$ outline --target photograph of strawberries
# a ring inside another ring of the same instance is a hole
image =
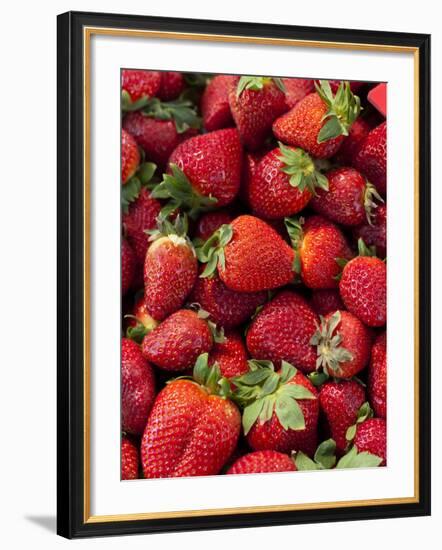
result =
[[[344,468],[382,467],[386,465],[386,362],[386,84],[365,82],[129,70],[121,70],[122,321],[121,362],[121,479],[132,479],[222,475]]]

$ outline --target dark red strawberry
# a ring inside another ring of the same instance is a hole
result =
[[[178,72],[168,72],[166,71],[161,73],[161,78],[160,87],[156,96],[163,101],[170,101],[178,98],[184,89],[185,85],[185,81],[182,73]]]
[[[247,351],[243,341],[239,333],[233,331],[229,331],[225,333],[223,342],[215,343],[209,355],[209,365],[217,364],[223,377],[230,378],[244,374],[249,371]]]
[[[134,253],[131,247],[128,243],[126,239],[123,238],[121,242],[121,287],[123,295],[129,290],[132,284],[135,275],[136,265],[136,258]]]
[[[365,392],[361,384],[353,380],[344,380],[340,381],[331,381],[327,382],[320,387],[319,398],[320,407],[324,414],[327,422],[330,434],[336,444],[336,448],[339,454],[343,454],[349,443],[346,436],[347,430],[357,422],[359,411],[366,400],[365,396]]]
[[[296,466],[293,460],[286,454],[271,450],[263,450],[249,453],[237,459],[231,467],[227,470],[226,474],[237,474],[262,473],[279,472],[296,471]]]
[[[347,309],[361,320],[362,322],[371,327],[380,327],[385,325],[387,316],[386,303],[387,296],[386,285],[387,270],[385,262],[371,255],[375,252],[367,248],[361,238],[358,243],[359,251],[359,256],[351,260],[344,266],[339,286],[341,297]]]
[[[356,434],[354,440],[354,445],[359,453],[364,452],[364,451],[382,458],[381,466],[386,466],[387,462],[387,432],[385,420],[380,418],[370,418],[358,425],[356,430]]]
[[[247,321],[255,312],[256,308],[264,303],[268,297],[266,291],[252,292],[238,292],[230,289],[220,280],[219,275],[215,273],[210,277],[198,278],[191,295],[189,301],[197,303],[201,306],[203,310],[209,312],[211,317],[217,325],[227,329],[233,328]]]
[[[371,358],[368,371],[368,392],[371,404],[376,416],[385,419],[387,414],[387,343],[386,332],[382,332],[376,339],[371,351]]]
[[[219,473],[233,453],[237,444],[240,431],[241,419],[239,411],[232,401],[217,394],[222,388],[216,383],[219,375],[216,368],[207,368],[207,353],[199,358],[194,370],[194,380],[179,379],[169,382],[159,394],[152,409],[141,443],[141,461],[145,478],[157,478],[214,475]]]
[[[285,223],[295,251],[294,269],[296,273],[300,275],[304,284],[308,287],[314,289],[334,288],[338,286],[337,277],[342,269],[336,260],[352,258],[352,254],[345,237],[337,225],[320,216],[311,216],[304,222],[303,218],[286,218]]]
[[[312,292],[311,302],[311,306],[315,312],[319,315],[325,316],[329,313],[334,313],[335,311],[344,309],[344,305],[340,297],[339,291],[336,289],[319,289]]]
[[[200,354],[211,351],[213,343],[213,336],[207,320],[192,310],[179,310],[174,313],[143,338],[142,351],[145,358],[159,367],[167,371],[182,371],[192,367]]]
[[[317,317],[304,298],[292,291],[284,290],[272,299],[254,318],[248,330],[246,340],[249,353],[253,358],[274,361],[278,366],[282,360],[286,360],[295,365],[304,372],[311,372],[315,370],[316,360],[316,349],[309,343],[316,330]]]
[[[226,75],[217,75],[208,84],[203,93],[201,100],[201,109],[204,127],[208,132],[232,126],[234,125],[229,104],[229,89],[236,79],[234,76]]]
[[[220,207],[232,202],[238,192],[240,183],[242,152],[238,133],[236,129],[224,129],[193,137],[180,144],[174,151],[169,159],[170,173],[165,175],[163,181],[154,190],[152,195],[156,198],[170,199],[168,210],[172,211],[181,207],[189,211],[189,216],[194,217],[201,211],[206,210],[214,206]]]
[[[356,93],[363,85],[364,87],[364,82],[354,81],[349,81],[350,88],[353,93]],[[336,93],[339,87],[343,81],[339,80],[328,80],[331,89],[333,93]]]
[[[252,179],[256,173],[256,169],[260,161],[266,152],[259,151],[254,153],[250,152],[246,152],[244,156],[243,165],[241,184],[240,190],[238,196],[243,203],[248,204],[249,196],[249,186]]]
[[[145,335],[156,327],[159,323],[148,312],[144,295],[138,299],[131,313],[125,316],[127,320],[127,325],[126,336],[137,343],[141,343]]]
[[[138,478],[139,464],[138,448],[135,444],[130,438],[123,436],[121,440],[121,480],[130,480]]]
[[[381,258],[385,258],[387,251],[387,208],[386,204],[381,204],[375,209],[370,223],[366,222],[353,229],[353,235],[356,240],[362,238],[366,245],[375,247],[377,255]]]
[[[372,130],[370,132],[363,142],[353,162],[354,166],[361,171],[384,197],[386,193],[386,167],[387,145],[387,123],[384,122]]]
[[[146,254],[144,265],[144,278],[145,300],[148,311],[155,319],[161,321],[181,307],[194,286],[197,277],[198,265],[195,251],[191,242],[187,236],[187,219],[178,216],[173,224],[167,220],[160,220],[157,231],[152,231],[150,237],[153,241]]]
[[[319,407],[316,390],[309,380],[293,366],[287,362],[283,361],[279,372],[275,372],[273,364],[269,362],[249,361],[251,371],[238,378],[234,379],[236,399],[244,406],[243,417],[243,427],[248,443],[253,450],[271,450],[288,453],[292,451],[302,451],[308,454],[313,454],[317,444],[317,430]]]
[[[135,103],[138,100],[155,96],[159,90],[161,81],[161,72],[152,71],[134,70],[127,69],[122,71],[122,90],[127,93],[129,97],[128,99]]]
[[[242,141],[247,149],[256,150],[261,147],[271,131],[273,121],[288,109],[285,99],[284,87],[280,79],[275,79],[264,77],[243,76],[234,78],[230,88],[229,97],[230,109]]]
[[[200,240],[205,241],[217,230],[224,224],[228,224],[232,221],[233,217],[229,211],[225,210],[217,210],[215,211],[209,212],[202,214],[198,220],[196,228],[194,237]]]
[[[122,183],[126,184],[131,177],[136,173],[140,160],[140,155],[137,144],[133,136],[123,129],[122,128],[121,141],[121,173]]]
[[[358,318],[346,311],[338,311],[321,318],[321,323],[310,341],[311,344],[317,347],[317,369],[323,371],[326,375],[338,378],[350,378],[365,368],[369,360],[371,345],[371,333]]]
[[[121,344],[121,418],[123,431],[133,434],[142,434],[146,424],[147,418],[155,398],[155,377],[151,366],[142,355],[140,348],[135,342],[127,338],[123,338]]]
[[[339,150],[336,157],[339,163],[345,166],[352,165],[353,162],[363,142],[373,127],[371,120],[365,117],[359,116],[354,122],[349,130],[348,136],[345,137]]]
[[[290,109],[294,107],[297,103],[307,95],[315,91],[314,80],[309,79],[293,78],[281,78],[282,81],[285,88],[285,96],[287,105]]]
[[[317,193],[313,198],[311,202],[311,206],[314,211],[325,216],[329,219],[337,223],[347,226],[355,226],[367,222],[371,223],[375,210],[378,206],[375,201],[384,202],[373,185],[366,181],[364,177],[356,170],[352,168],[341,167],[327,172],[326,177],[328,181],[327,189],[319,189]]]
[[[208,265],[202,274],[203,277],[212,275],[217,267],[220,278],[226,286],[239,292],[253,292],[280,287],[291,282],[295,276],[292,269],[294,255],[293,251],[274,229],[260,219],[249,215],[238,216],[230,225],[223,225],[202,247],[197,248],[198,260]]]
[[[286,114],[276,120],[273,125],[273,132],[277,139],[288,145],[298,147],[318,158],[329,158],[336,154],[351,126],[360,114],[360,101],[358,97],[353,95],[347,82],[342,84],[334,96],[327,81],[321,81],[321,86],[318,86],[316,92],[308,95],[301,100]]]

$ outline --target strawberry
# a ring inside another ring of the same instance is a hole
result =
[[[368,178],[370,182],[374,184],[381,195],[386,196],[386,167],[387,145],[387,124],[385,120],[383,123],[371,130],[363,142],[353,162],[354,166],[364,174]]]
[[[249,371],[247,360],[248,358],[246,349],[242,339],[238,332],[230,331],[225,333],[223,342],[215,343],[209,355],[209,365],[218,365],[220,372],[223,377],[230,378],[241,375]]]
[[[278,365],[284,359],[294,364],[304,372],[310,372],[315,370],[316,358],[315,348],[309,343],[316,329],[317,317],[304,298],[295,292],[284,290],[274,297],[254,318],[247,333],[246,341],[249,354],[254,358],[273,361]]]
[[[353,229],[353,236],[357,241],[360,237],[369,246],[374,246],[379,257],[385,258],[386,254],[387,226],[386,228],[387,220],[387,208],[386,204],[381,204],[376,208],[370,221],[371,222],[365,222]]]
[[[288,453],[295,450],[300,450],[308,454],[313,453],[317,443],[317,430],[319,407],[316,390],[307,378],[288,362],[282,361],[280,371],[276,373],[272,362],[266,361],[249,361],[251,371],[233,380],[236,386],[235,395],[237,400],[244,406],[243,417],[243,425],[244,433],[251,448],[256,451],[265,450],[271,450]]]
[[[266,291],[251,292],[249,293],[233,291],[224,284],[215,272],[211,277],[199,277],[196,282],[191,295],[190,301],[197,303],[206,311],[209,312],[211,317],[216,324],[228,329],[234,328],[248,320],[254,313],[256,309],[266,301],[267,295]]]
[[[192,367],[200,354],[211,351],[214,339],[208,321],[193,310],[186,310],[182,309],[175,312],[158,326],[144,337],[142,344],[142,352],[145,358],[157,366],[167,371],[182,371]]]
[[[336,443],[336,448],[339,454],[343,454],[348,446],[348,441],[346,436],[347,430],[357,422],[358,416],[358,412],[366,401],[365,396],[365,392],[361,384],[354,380],[344,380],[342,381],[328,381],[321,386],[319,394],[319,399],[320,407],[325,416],[330,433],[333,439]]]
[[[324,289],[338,287],[338,282],[336,278],[342,270],[336,259],[349,259],[352,255],[351,251],[343,234],[337,225],[320,216],[311,216],[305,222],[303,218],[286,218],[285,223],[295,251],[294,269],[307,287],[314,289]]]
[[[138,345],[133,341],[123,337],[121,344],[121,386],[122,390],[121,405],[122,429],[126,432],[133,434],[142,434],[147,420],[148,415],[155,399],[155,377],[151,366],[144,358]]]
[[[366,452],[379,457],[382,459],[380,466],[386,466],[387,462],[386,448],[387,444],[387,432],[385,420],[380,418],[370,418],[357,426],[356,433],[354,440],[354,445],[358,452]]]
[[[383,200],[373,185],[366,181],[364,177],[356,170],[352,168],[341,167],[327,172],[326,177],[328,181],[327,189],[319,189],[316,195],[311,202],[311,206],[315,212],[322,215],[335,222],[347,226],[355,226],[366,222],[371,223],[377,204],[373,201],[377,200],[383,203]]]
[[[274,229],[260,219],[249,215],[238,216],[230,225],[224,225],[208,239],[203,246],[197,248],[198,259],[203,263],[207,263],[207,267],[201,275],[203,277],[211,276],[218,266],[219,277],[227,287],[238,292],[255,292],[279,287],[289,283],[293,280],[294,276],[292,269],[294,254],[292,249],[278,234]],[[259,255],[256,254],[259,246]]]
[[[121,480],[130,480],[138,478],[139,463],[138,448],[132,440],[125,436],[123,436],[121,440]]]
[[[199,357],[194,370],[194,380],[180,379],[169,382],[159,394],[152,409],[141,443],[141,461],[145,478],[157,478],[214,475],[219,473],[235,450],[240,432],[241,418],[239,411],[232,401],[223,395],[222,388],[218,383],[219,373],[216,367],[208,368],[207,363],[207,353]]]
[[[309,79],[293,78],[281,78],[282,82],[285,88],[285,97],[287,105],[290,109],[294,107],[297,103],[307,95],[315,91],[314,80]]]
[[[132,249],[127,240],[123,238],[121,242],[121,287],[123,295],[129,290],[132,284],[135,275],[136,265],[136,258],[134,253]]]
[[[159,323],[148,312],[144,295],[138,299],[131,314],[125,316],[128,320],[126,333],[126,337],[138,343],[141,343],[145,335],[156,327]]]
[[[364,82],[355,81],[351,81],[349,82],[350,90],[354,93],[356,93],[364,84]],[[336,93],[339,88],[339,87],[343,81],[339,80],[328,80],[328,82],[333,93]]]
[[[296,466],[293,460],[286,454],[271,450],[263,450],[249,453],[240,457],[234,463],[227,471],[226,474],[245,474],[279,472],[296,471]]]
[[[156,198],[171,199],[168,206],[168,211],[172,211],[181,207],[187,209],[191,217],[195,217],[199,212],[214,206],[221,207],[233,201],[239,189],[241,173],[241,162],[242,152],[238,131],[232,128],[220,130],[192,137],[179,145],[173,152],[169,159],[170,173],[165,175],[163,181],[153,191],[152,195]]]
[[[316,314],[325,316],[329,313],[334,313],[335,311],[344,309],[344,305],[340,297],[339,291],[336,289],[319,289],[313,291],[311,299],[310,304],[312,308],[316,313]]]
[[[226,210],[217,210],[215,211],[209,212],[202,214],[198,220],[195,232],[195,239],[198,239],[202,241],[206,241],[211,235],[223,225],[231,222],[233,218],[231,214]]]
[[[361,320],[362,322],[371,327],[380,327],[386,324],[386,285],[387,271],[386,264],[381,260],[374,256],[374,250],[366,247],[362,239],[358,240],[359,255],[351,260],[344,266],[339,284],[339,288],[342,299],[347,309]]]
[[[161,321],[181,307],[192,289],[197,277],[197,263],[196,254],[191,242],[187,237],[187,219],[178,216],[173,224],[167,220],[160,220],[158,224],[158,230],[152,231],[150,239],[154,241],[147,251],[144,264],[144,278],[145,298],[147,309],[154,319]]]
[[[217,75],[209,82],[204,91],[201,100],[201,109],[203,120],[203,126],[208,132],[232,126],[234,125],[230,109],[229,100],[229,91],[230,87],[236,80],[234,76],[226,75]]]
[[[316,87],[317,91],[308,95],[301,100],[287,113],[276,120],[273,125],[273,132],[277,139],[288,145],[299,147],[317,158],[329,158],[336,154],[351,126],[358,116],[360,111],[360,101],[358,97],[353,95],[347,82],[340,85],[334,96],[327,81],[320,81],[321,85]]]
[[[133,136],[124,129],[122,129],[121,138],[121,173],[122,183],[126,184],[136,171],[140,162],[140,155],[137,144]]]
[[[159,89],[157,95],[157,97],[163,101],[170,101],[175,99],[179,97],[183,90],[185,86],[185,81],[182,73],[178,72],[166,72],[161,72],[161,80]]]
[[[346,136],[336,156],[339,163],[345,166],[352,164],[363,142],[372,128],[371,120],[361,116],[359,116],[350,127],[348,136]]]
[[[138,100],[143,100],[156,95],[160,88],[161,80],[161,72],[152,71],[134,70],[127,69],[122,71],[122,86],[123,108],[133,102],[137,102],[140,106],[142,103]],[[134,108],[138,106],[134,104]]]
[[[325,375],[341,378],[350,378],[359,372],[367,365],[370,356],[371,342],[371,333],[358,318],[346,311],[338,311],[320,318],[320,325],[310,341],[311,345],[317,346],[317,370],[322,370]]]
[[[271,131],[273,121],[289,109],[285,100],[284,87],[280,79],[264,77],[243,76],[234,78],[231,84],[229,94],[229,102],[231,112],[242,141],[246,148],[250,150],[256,150],[260,148]]]
[[[280,218],[295,214],[304,208],[309,202],[315,192],[315,186],[328,190],[327,179],[317,170],[310,156],[300,149],[289,148],[280,143],[278,147],[266,154],[260,161],[248,183],[248,202],[256,215],[266,218]]]
[[[371,350],[371,358],[368,371],[368,391],[370,402],[377,417],[385,419],[387,414],[387,345],[386,332],[382,332],[376,339]]]

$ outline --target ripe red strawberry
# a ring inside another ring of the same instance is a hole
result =
[[[287,105],[290,109],[294,107],[297,103],[307,95],[315,91],[314,80],[309,79],[293,78],[281,78],[282,81],[285,88],[285,96]]]
[[[243,423],[244,433],[251,448],[256,451],[265,450],[273,450],[281,452],[301,451],[307,454],[313,454],[317,444],[317,430],[319,407],[316,390],[309,380],[292,365],[283,360],[280,372],[275,372],[273,364],[267,361],[250,361],[252,370],[244,375],[233,380],[236,386],[235,395],[237,400],[245,406],[243,414]]]
[[[386,121],[370,131],[370,132],[363,142],[353,162],[354,166],[364,174],[370,182],[374,184],[379,192],[385,197],[386,191],[386,167],[387,145],[387,125]]]
[[[242,152],[238,131],[232,128],[220,130],[192,137],[179,145],[173,152],[169,159],[170,173],[165,175],[163,181],[154,190],[152,195],[156,198],[170,198],[169,211],[183,207],[189,210],[189,216],[194,217],[201,211],[214,206],[221,207],[233,201],[239,189],[241,174],[241,162]]]
[[[140,155],[137,144],[133,136],[122,128],[121,141],[121,176],[123,184],[127,183],[130,178],[134,175],[140,162]]]
[[[249,453],[240,457],[234,463],[227,471],[226,474],[245,474],[279,472],[296,471],[296,466],[294,461],[286,454],[271,450],[263,450]]]
[[[329,313],[334,313],[335,311],[344,309],[344,305],[340,297],[339,291],[336,289],[319,289],[312,292],[312,296],[310,302],[311,306],[316,313],[316,314],[325,316]]]
[[[316,360],[316,349],[309,343],[316,330],[317,317],[304,298],[292,291],[284,290],[272,299],[254,318],[247,333],[246,341],[249,354],[256,359],[269,360],[279,365],[282,360],[286,360],[295,365],[304,372],[310,372],[315,370]]]
[[[213,343],[213,336],[207,321],[194,311],[190,310],[179,310],[174,313],[148,334],[144,338],[142,344],[142,352],[145,358],[157,366],[167,371],[182,371],[192,367],[200,354],[211,351]]]
[[[157,224],[157,219],[160,213],[161,205],[157,200],[152,198],[148,190],[143,188],[136,199],[129,205],[126,213],[123,213],[123,218],[122,220],[125,231],[126,237],[136,255],[139,264],[143,265],[147,249],[149,245],[149,236],[145,231],[153,230]]]
[[[229,104],[229,90],[231,85],[237,79],[233,76],[227,75],[217,75],[209,82],[204,91],[201,100],[201,109],[203,120],[203,126],[208,132],[232,126],[234,125]]]
[[[217,266],[220,278],[228,288],[241,292],[253,292],[280,287],[291,282],[295,276],[292,270],[294,254],[292,249],[279,235],[274,229],[260,219],[249,215],[238,216],[230,225],[224,225],[201,247],[197,249],[198,259],[203,263],[208,264],[201,276],[212,276]]]
[[[382,332],[376,339],[371,351],[371,358],[368,371],[368,392],[371,404],[376,416],[385,419],[387,414],[387,345],[386,332]]]
[[[189,301],[197,303],[201,306],[203,310],[209,312],[211,317],[216,324],[226,329],[231,329],[247,321],[254,313],[257,307],[263,304],[267,298],[267,293],[264,291],[245,293],[246,292],[239,292],[229,289],[220,279],[218,274],[214,273],[212,277],[198,278],[196,282],[191,295]]]
[[[121,287],[123,295],[129,290],[132,284],[135,275],[136,265],[136,258],[134,253],[131,247],[128,243],[126,239],[123,238],[121,242]]]
[[[138,449],[134,442],[127,437],[123,436],[121,440],[121,480],[130,480],[138,478],[139,462]]]
[[[269,219],[293,215],[297,213],[307,205],[315,192],[315,187],[322,187],[325,191],[328,187],[326,178],[317,170],[310,156],[300,149],[295,149],[280,145],[265,155],[260,161],[248,183],[248,202],[256,215]]]
[[[325,416],[331,436],[336,444],[336,448],[339,454],[344,454],[349,443],[346,436],[347,431],[350,427],[356,424],[358,417],[358,413],[365,401],[365,392],[361,384],[353,380],[344,380],[340,381],[331,381],[327,382],[320,387],[319,398],[320,407]]]
[[[355,94],[364,84],[364,82],[354,81],[350,81],[349,83],[351,91]],[[342,82],[341,80],[328,80],[331,89],[333,93],[336,93],[339,87]]]
[[[385,258],[387,251],[387,208],[386,204],[380,204],[375,210],[370,223],[366,222],[353,229],[353,235],[356,240],[362,238],[366,245],[375,247],[377,255],[381,258]]]
[[[215,343],[209,355],[209,365],[218,365],[220,372],[223,377],[230,378],[244,374],[248,372],[249,368],[247,360],[248,358],[246,349],[242,339],[239,333],[232,331],[230,331],[225,333],[223,342]]]
[[[358,425],[356,430],[356,434],[354,440],[354,445],[360,453],[365,451],[382,458],[382,462],[379,466],[386,466],[387,462],[387,433],[385,420],[380,418],[370,418]]]
[[[125,316],[128,320],[127,325],[126,336],[137,343],[141,343],[145,335],[152,330],[159,324],[148,312],[144,295],[138,299],[133,309],[131,314]]]
[[[373,127],[371,120],[361,116],[359,116],[354,122],[349,130],[349,134],[344,139],[336,157],[339,163],[345,166],[352,164],[363,142]]]
[[[161,81],[161,72],[152,71],[134,70],[127,69],[122,71],[122,91],[127,93],[131,101],[135,102],[141,99],[155,96],[159,90]]]
[[[191,242],[187,237],[187,219],[177,216],[174,225],[166,220],[159,221],[158,230],[151,232],[150,238],[153,242],[147,251],[144,264],[144,278],[145,300],[148,311],[155,319],[161,321],[181,307],[194,286],[197,275],[198,266],[195,251]]]
[[[155,377],[151,366],[144,358],[138,345],[133,341],[123,337],[121,344],[121,384],[122,390],[121,403],[122,429],[126,432],[133,434],[142,434],[151,408],[155,398]]]
[[[205,241],[217,230],[223,225],[231,222],[233,218],[229,211],[225,210],[218,210],[210,212],[202,214],[198,220],[195,232],[195,238],[200,240]]]
[[[194,371],[195,381],[182,379],[172,381],[159,393],[152,410],[141,442],[141,461],[145,478],[157,478],[214,475],[219,473],[235,450],[240,432],[241,417],[237,407],[228,399],[216,394],[220,387],[216,382],[219,374],[216,368],[207,368],[207,355],[199,358]]]
[[[319,189],[316,195],[311,201],[311,206],[314,211],[325,216],[329,219],[337,223],[347,226],[354,226],[359,225],[367,221],[371,223],[375,210],[378,205],[373,201],[377,200],[383,203],[383,200],[373,185],[366,181],[364,177],[356,170],[352,168],[341,167],[327,172],[326,177],[328,181],[328,185],[327,189]]]
[[[231,84],[229,94],[230,109],[242,141],[247,149],[256,150],[260,148],[271,131],[273,121],[288,109],[285,99],[284,87],[280,80],[264,77],[241,76],[234,79]]]
[[[371,333],[358,318],[346,311],[338,311],[321,318],[320,326],[310,341],[312,345],[317,346],[317,369],[323,371],[326,375],[338,378],[350,378],[365,368],[369,360],[371,345]]]
[[[185,82],[182,73],[178,72],[161,72],[161,78],[160,87],[156,96],[163,101],[170,101],[176,99],[180,95],[183,90],[185,86]]]
[[[333,288],[339,286],[336,278],[342,270],[336,259],[350,259],[352,254],[345,237],[337,225],[320,216],[311,216],[307,220],[292,218],[286,218],[286,226],[291,239],[295,254],[294,269],[301,277],[304,284],[308,287],[314,289]]]
[[[359,251],[359,255],[348,262],[343,269],[339,287],[341,297],[347,309],[361,320],[362,322],[371,327],[380,327],[385,325],[387,313],[386,308],[386,284],[387,270],[386,265],[383,261],[376,257],[370,256],[374,252],[365,246],[361,238],[358,243]]]
[[[277,139],[288,145],[299,147],[317,158],[329,158],[336,154],[351,126],[358,116],[360,111],[360,101],[358,97],[353,95],[347,82],[342,84],[334,96],[327,81],[321,81],[321,87],[317,86],[317,91],[306,96],[300,101],[287,113],[275,121],[273,125],[273,132]]]
[[[265,153],[261,151],[256,153],[246,152],[244,155],[242,175],[241,184],[240,190],[238,196],[243,203],[248,204],[249,196],[249,186],[252,179],[256,173],[256,169],[260,161]]]

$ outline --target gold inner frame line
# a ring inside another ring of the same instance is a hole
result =
[[[94,523],[188,517],[308,510],[360,506],[406,504],[419,502],[419,232],[415,230],[414,255],[414,339],[415,347],[414,370],[414,495],[409,497],[363,500],[309,503],[208,509],[95,516],[91,515],[90,504],[91,489],[90,478],[90,293],[90,136],[90,43],[92,35],[125,36],[129,37],[219,42],[333,49],[359,50],[400,53],[412,53],[414,60],[414,216],[415,229],[419,227],[419,50],[415,47],[353,43],[253,37],[230,35],[154,31],[96,27],[83,27],[83,55],[84,145],[84,290],[84,376],[83,380],[84,396],[84,425],[83,429],[84,441],[84,496],[83,507],[85,523]]]

